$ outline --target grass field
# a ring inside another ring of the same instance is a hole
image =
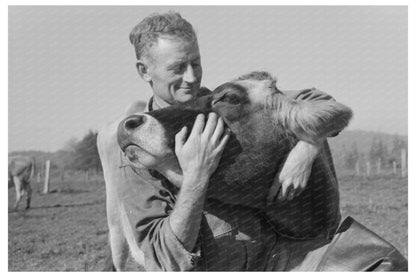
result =
[[[9,190],[8,237],[9,271],[98,271],[103,268],[106,253],[107,235],[107,230],[105,210],[105,189],[103,179],[97,178],[86,182],[81,178],[69,180],[52,179],[50,188],[51,193],[47,195],[41,195],[42,184],[35,184],[31,210],[23,210],[24,204],[22,200],[19,212],[12,212],[15,194],[14,188]],[[408,212],[407,179],[401,179],[389,177],[371,179],[350,177],[340,177],[341,205],[343,216],[350,215],[395,245],[407,258],[408,252],[407,240],[408,236]],[[138,269],[130,259],[128,263],[128,270],[134,270]]]

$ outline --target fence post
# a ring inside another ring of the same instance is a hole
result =
[[[396,161],[393,161],[393,174],[396,175],[397,173],[397,165]]]
[[[401,149],[401,176],[402,178],[406,177],[406,169],[407,165],[406,160],[406,151],[405,149]]]
[[[41,174],[39,171],[37,174],[37,183],[40,183],[41,181]]]
[[[381,158],[378,158],[377,163],[377,175],[380,175],[381,173]]]
[[[366,162],[366,169],[367,177],[369,177],[371,172],[371,169],[370,162]]]
[[[50,160],[47,160],[45,164],[45,177],[44,188],[43,193],[46,194],[49,192],[49,183],[50,167]]]
[[[360,168],[359,163],[357,160],[355,167],[356,176],[360,176]]]

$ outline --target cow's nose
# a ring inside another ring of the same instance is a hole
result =
[[[117,136],[118,143],[123,152],[124,152],[128,145],[132,144],[132,135],[134,135],[136,129],[146,121],[144,120],[146,120],[144,115],[131,115],[126,118],[121,122],[120,123],[118,127]]]
[[[124,127],[126,131],[131,131],[135,129],[141,125],[145,122],[145,116],[143,115],[134,115],[127,117],[124,121]]]

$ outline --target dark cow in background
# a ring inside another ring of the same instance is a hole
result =
[[[13,156],[9,157],[8,166],[8,188],[15,186],[16,192],[16,200],[14,208],[15,212],[18,208],[18,206],[22,198],[26,194],[27,196],[26,209],[30,208],[32,189],[30,185],[30,179],[34,177],[35,171],[35,163],[34,158],[22,156]]]

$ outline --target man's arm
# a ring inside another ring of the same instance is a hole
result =
[[[196,265],[196,261],[200,256],[196,242],[199,231],[206,188],[208,184],[209,176],[214,172],[228,138],[227,134],[222,137],[223,121],[217,121],[216,115],[211,115],[204,129],[204,119],[200,118],[187,141],[185,143],[185,130],[179,133],[177,137],[177,154],[184,173],[184,178],[181,189],[176,200],[176,187],[163,180],[156,179],[146,170],[134,169],[127,161],[118,146],[116,138],[116,128],[99,133],[98,145],[101,160],[103,165],[107,192],[107,212],[109,228],[117,231],[109,235],[122,235],[121,242],[126,238],[131,251],[137,262],[144,264],[147,270],[179,271],[190,270]]]
[[[229,137],[228,132],[223,136],[224,125],[223,120],[214,113],[210,113],[204,129],[204,115],[198,115],[189,138],[185,142],[186,132],[186,127],[181,130],[175,138],[175,151],[183,173],[183,181],[178,199],[174,210],[170,216],[170,223],[173,231],[183,244],[185,248],[191,251],[195,246],[199,232],[202,212],[204,204],[206,191],[210,177],[217,167],[221,156]]]
[[[283,200],[287,199],[291,200],[303,191],[308,181],[312,165],[323,145],[326,137],[337,135],[347,124],[352,114],[350,109],[338,103],[329,95],[315,89],[307,89],[296,93],[289,93],[286,95],[293,99],[298,103],[291,103],[297,105],[296,110],[291,113],[285,114],[288,116],[282,120],[286,125],[287,128],[292,128],[292,131],[300,140],[294,148],[290,152],[282,169],[276,176],[273,185],[270,190],[268,200],[272,201],[276,199]]]

